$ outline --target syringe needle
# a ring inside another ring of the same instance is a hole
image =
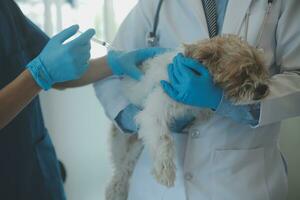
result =
[[[93,36],[91,40],[97,43],[98,44],[99,44],[107,48],[111,48],[112,46],[107,42],[103,41],[99,39],[94,36],[94,38]],[[84,33],[82,31],[78,30],[79,33]]]

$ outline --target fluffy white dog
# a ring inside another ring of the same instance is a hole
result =
[[[174,145],[170,132],[169,127],[173,120],[187,115],[187,114],[195,116],[197,123],[202,123],[209,119],[213,113],[210,109],[201,109],[185,105],[174,101],[168,96],[164,92],[160,85],[160,80],[169,80],[167,72],[167,66],[178,52],[167,52],[143,63],[140,67],[145,74],[141,81],[136,81],[126,76],[122,81],[123,90],[129,100],[133,104],[144,109],[137,114],[135,121],[139,128],[138,137],[122,133],[115,127],[112,128],[111,135],[111,149],[114,172],[112,179],[106,190],[106,200],[126,200],[129,186],[129,180],[137,160],[144,146],[147,148],[153,161],[152,173],[158,182],[168,187],[173,186],[176,178],[176,167],[174,163],[175,152]],[[199,60],[208,68],[209,72],[213,75],[215,84],[219,85],[224,91],[225,97],[236,103],[240,103],[260,100],[266,96],[269,90],[267,85],[268,79],[268,74],[259,51],[249,45],[236,36],[228,35],[227,36],[217,37],[210,40],[204,40],[192,45],[185,45],[182,52],[187,56]]]

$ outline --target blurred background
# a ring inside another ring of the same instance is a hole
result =
[[[73,200],[104,200],[104,188],[111,174],[108,153],[107,137],[110,126],[110,122],[105,116],[104,112],[95,95],[92,86],[87,86],[79,88],[62,91],[58,91],[52,90],[46,93],[44,92],[40,95],[42,103],[43,112],[47,127],[51,136],[59,158],[65,164],[67,171],[67,179],[65,188],[68,199]],[[113,39],[119,25],[138,0],[17,0],[17,2],[25,14],[50,36],[73,24],[79,24],[82,32],[91,27],[96,29],[98,38],[111,42]],[[289,164],[289,200],[300,200],[300,156],[299,152],[300,142],[300,118],[295,118],[284,122],[282,127],[281,142],[280,144],[287,159]],[[92,45],[92,57],[98,57],[106,54],[106,49],[94,43]]]

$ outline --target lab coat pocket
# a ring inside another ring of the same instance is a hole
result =
[[[212,181],[213,185],[212,200],[242,200],[269,200],[269,196],[267,187],[266,182],[265,174],[264,153],[264,148],[254,148],[256,149],[230,150],[216,150],[214,153],[213,164]]]

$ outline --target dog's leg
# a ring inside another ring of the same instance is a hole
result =
[[[161,88],[155,88],[152,92],[148,97],[145,102],[144,106],[144,110],[139,113],[136,117],[136,121],[139,126],[139,135],[145,144],[148,149],[153,160],[153,174],[159,183],[169,187],[173,186],[175,181],[176,175],[176,167],[174,163],[175,154],[175,150],[174,143],[169,131],[168,126],[168,122],[170,118],[170,101],[163,92]]]
[[[113,173],[112,178],[109,183],[106,189],[106,200],[127,200],[129,185],[129,181],[133,171],[136,163],[143,148],[142,142],[138,139],[136,135],[125,134],[120,132],[116,127],[113,127],[111,131],[110,140],[110,145],[111,159],[113,167]]]

